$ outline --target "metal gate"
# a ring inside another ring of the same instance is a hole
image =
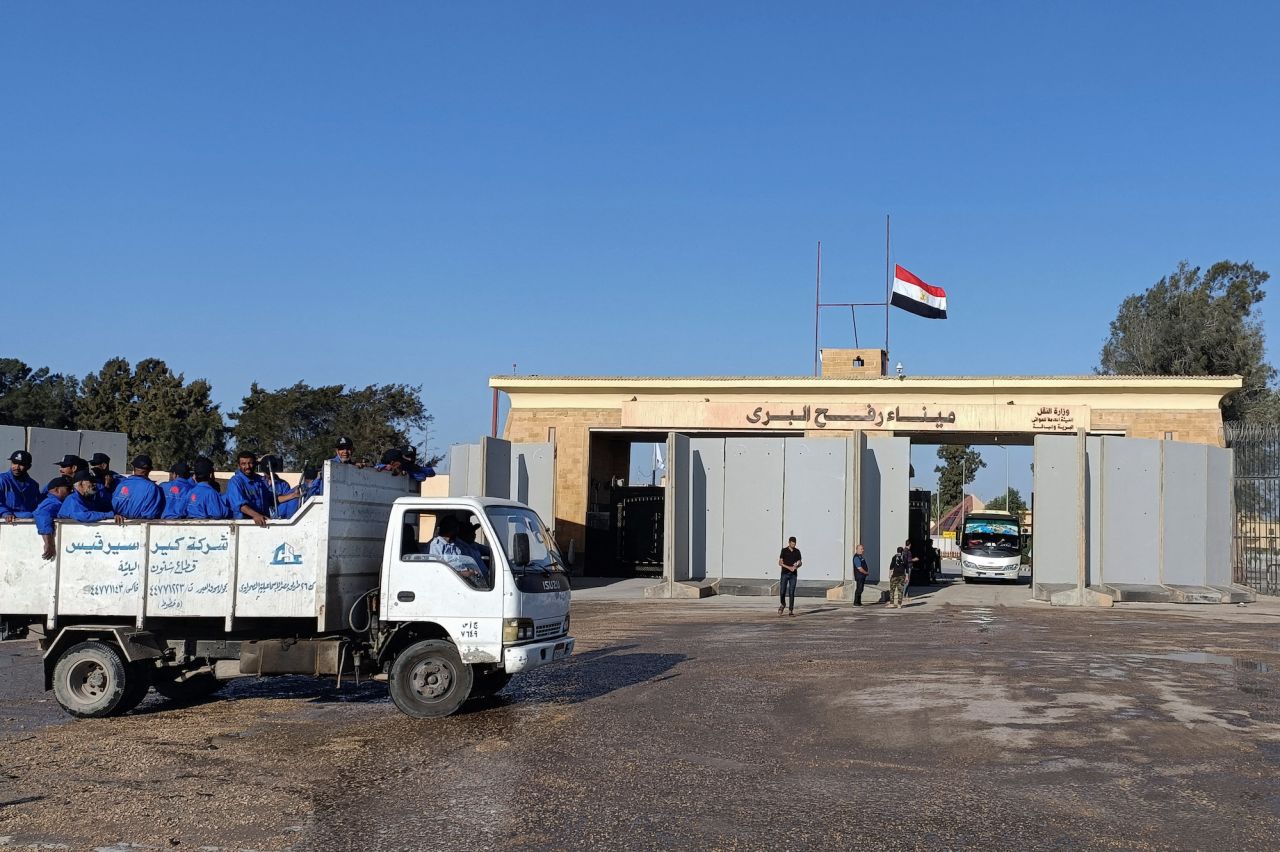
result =
[[[1234,581],[1251,587],[1261,594],[1280,595],[1280,426],[1230,422],[1223,425],[1227,444],[1234,452],[1234,491],[1235,513],[1234,551]]]

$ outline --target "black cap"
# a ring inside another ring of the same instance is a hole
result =
[[[214,470],[214,466],[211,460],[202,457],[195,460],[192,466],[193,473],[198,476],[203,476],[207,477],[212,475]]]
[[[57,466],[62,467],[70,467],[77,466],[83,468],[87,466],[85,460],[75,455],[67,454],[60,461],[56,463]]]
[[[136,456],[131,463],[133,469],[142,469],[151,470],[153,467],[151,456],[144,454]]]
[[[338,438],[335,444],[335,449],[345,449],[354,450],[354,444],[351,438],[344,436]]]
[[[388,449],[383,454],[381,458],[380,464],[387,465],[393,462],[403,462],[403,456],[400,450],[396,449]]]
[[[92,473],[86,470],[78,470],[72,478],[72,483],[78,483],[83,481],[96,482],[96,480]]]
[[[63,487],[72,487],[72,481],[69,477],[60,476],[54,478],[47,483],[45,490],[50,491],[56,488]]]
[[[180,477],[189,477],[191,474],[191,467],[185,462],[178,462],[171,467],[169,472]]]
[[[18,450],[13,452],[9,458],[10,462],[21,464],[29,467],[32,463],[32,458],[31,454],[24,450]]]
[[[92,455],[89,461],[89,465],[110,465],[110,458],[108,455],[99,452]]]
[[[417,452],[415,448],[411,446],[401,448],[401,453],[404,459],[412,462],[416,461],[417,456]]]
[[[303,478],[309,480],[315,480],[319,475],[319,468],[312,466],[304,467]]]
[[[283,460],[278,455],[264,455],[259,461],[258,466],[260,470],[265,471],[280,472],[283,468]]]

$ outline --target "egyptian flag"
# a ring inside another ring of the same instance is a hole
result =
[[[892,305],[926,318],[935,319],[945,319],[947,315],[947,299],[945,291],[940,287],[930,285],[899,265],[895,265],[895,270],[891,301]]]

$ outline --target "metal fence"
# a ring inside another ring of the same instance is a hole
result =
[[[1234,453],[1234,496],[1236,517],[1234,540],[1234,581],[1251,587],[1261,594],[1280,595],[1280,426],[1263,425],[1229,422],[1223,425],[1226,444]]]

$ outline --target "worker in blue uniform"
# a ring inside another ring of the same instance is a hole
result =
[[[258,526],[266,525],[273,501],[273,497],[266,481],[255,470],[257,463],[257,457],[255,453],[245,450],[237,454],[237,471],[227,484],[226,500],[232,511],[233,518],[237,520],[249,518]]]
[[[110,520],[115,517],[112,512],[98,511],[93,508],[98,483],[88,470],[78,470],[72,480],[73,489],[63,501],[58,514],[58,519],[88,523],[106,520]]]
[[[63,502],[72,490],[72,483],[70,479],[60,476],[50,481],[46,486],[44,498],[33,513],[38,535],[42,536],[43,546],[42,559],[51,561],[55,556],[55,521],[59,514]]]
[[[302,480],[300,487],[302,489],[304,499],[323,494],[323,480],[317,467],[312,466],[304,468]]]
[[[112,506],[115,514],[124,518],[147,520],[159,518],[164,511],[165,495],[161,488],[150,479],[152,461],[149,455],[142,454],[134,458],[131,464],[132,474],[119,480],[112,499]]]
[[[191,476],[191,467],[184,462],[178,462],[171,467],[169,472],[170,476],[169,481],[161,486],[165,496],[164,507],[161,517],[165,519],[180,519],[185,517],[186,499],[188,494],[195,484]]]
[[[224,497],[213,484],[213,464],[208,458],[197,458],[192,467],[195,484],[187,494],[183,517],[190,519],[227,520],[233,517]]]
[[[110,469],[111,458],[104,453],[94,453],[87,462],[90,471],[101,485],[101,490],[109,494],[114,494],[115,490],[123,478],[120,474]]]
[[[10,470],[0,475],[0,515],[6,522],[11,523],[17,518],[30,518],[41,501],[39,485],[28,473],[32,463],[32,456],[24,450],[16,450],[9,456]]]
[[[412,446],[407,446],[400,450],[402,457],[402,471],[417,483],[436,475],[434,469],[429,465],[419,465],[417,459],[417,450]]]
[[[71,454],[66,454],[61,460],[56,463],[59,469],[59,474],[71,480],[78,471],[88,471],[88,463],[81,457]]]
[[[288,519],[295,515],[301,504],[302,496],[302,489],[293,487],[278,475],[283,471],[283,461],[279,456],[267,455],[262,458],[259,463],[259,469],[265,473],[269,490],[274,492],[274,500],[272,506],[274,518],[281,519]]]
[[[354,455],[354,443],[350,437],[340,436],[335,443],[335,456],[330,460],[335,464],[349,464],[361,469],[367,465],[362,461],[357,461]],[[322,475],[314,478],[306,496],[322,496],[324,492],[324,485]]]

